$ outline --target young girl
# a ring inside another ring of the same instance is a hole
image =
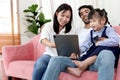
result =
[[[107,14],[105,10],[103,9],[104,10],[96,9],[95,9],[93,10],[89,13],[88,17],[90,20],[90,24],[93,29],[88,36],[85,42],[82,43],[80,48],[81,50],[81,52],[86,52],[87,50],[87,54],[83,55],[79,60],[81,61],[77,61],[75,60],[73,61],[76,65],[78,68],[72,68],[68,67],[67,69],[69,73],[74,74],[72,75],[80,76],[82,72],[84,72],[90,65],[94,63],[96,59],[98,54],[99,54],[101,50],[106,50],[104,49],[112,51],[115,57],[116,57],[116,61],[118,60],[118,56],[119,56],[118,50],[119,38],[116,33],[112,27],[106,25],[108,22],[109,24]]]
[[[32,76],[32,80],[41,80],[42,77],[44,73],[45,72],[48,65],[48,63],[51,57],[57,56],[57,52],[55,46],[53,35],[58,34],[58,35],[63,34],[73,34],[75,33],[74,30],[73,30],[71,25],[72,21],[72,15],[73,15],[71,6],[67,4],[61,4],[57,9],[55,12],[53,22],[49,23],[46,24],[43,29],[42,29],[40,42],[46,46],[46,51],[36,62],[34,66],[33,74]]]

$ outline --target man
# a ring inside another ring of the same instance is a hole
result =
[[[80,44],[85,40],[91,29],[90,28],[90,23],[89,25],[90,22],[88,18],[87,17],[87,16],[89,13],[93,8],[91,5],[85,5],[81,6],[78,10],[78,13],[84,24],[84,27],[81,29],[80,30],[78,26],[78,30],[77,28],[76,31],[80,39],[79,40],[79,44]]]
[[[114,70],[115,58],[112,52],[107,50],[102,50],[99,54],[95,62],[89,66],[89,70],[94,71],[98,71],[98,80],[113,80],[114,72]],[[66,71],[67,67],[71,67],[75,68],[76,66],[72,61],[70,58],[66,57],[59,57],[61,56],[53,58],[50,61],[46,71],[43,78],[41,79],[46,80],[58,80],[58,79],[60,72]],[[90,22],[88,18],[87,17],[87,16],[92,9],[93,9],[91,5],[85,5],[81,6],[78,10],[79,10],[79,15],[84,23],[85,25],[84,29],[88,30],[86,34],[86,32],[85,30],[82,32],[85,32],[85,34],[84,33],[80,35],[86,36],[85,35],[87,35],[89,32],[90,24],[89,24]],[[81,33],[80,30],[79,32]],[[80,36],[79,37],[81,40]]]

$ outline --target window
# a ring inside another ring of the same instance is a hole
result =
[[[16,45],[20,44],[20,35],[18,21],[19,23],[18,19],[19,21],[18,17],[19,18],[17,13],[18,7],[18,2],[17,1],[19,0],[0,0],[0,11],[1,9],[0,16],[0,53],[2,48],[4,45]]]

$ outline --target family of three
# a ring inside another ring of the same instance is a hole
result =
[[[76,76],[81,76],[82,73],[86,70],[98,71],[98,80],[113,80],[114,75],[114,71],[115,63],[117,63],[118,57],[119,55],[118,50],[119,38],[117,34],[114,29],[113,29],[109,23],[107,15],[107,12],[103,9],[92,9],[94,8],[90,5],[85,5],[81,6],[78,10],[78,13],[85,25],[83,29],[77,28],[76,30],[72,25],[73,14],[71,6],[65,3],[63,4],[61,4],[56,10],[54,14],[53,21],[49,23],[45,24],[45,26],[42,30],[41,34],[40,43],[41,43],[46,46],[46,50],[40,58],[35,62],[32,78],[32,80],[58,80],[60,72],[67,72]],[[53,35],[56,35],[54,34],[61,35],[67,35],[76,34],[79,36],[79,40],[80,54],[82,54],[80,57],[74,53],[72,53],[70,57],[66,57],[60,56],[57,55],[56,47],[54,41]],[[73,60],[73,59],[77,59],[78,60]]]

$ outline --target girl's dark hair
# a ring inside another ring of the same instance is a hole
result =
[[[80,10],[84,8],[88,8],[90,11],[94,9],[92,5],[82,5],[84,6],[80,6],[78,9],[78,13],[81,18],[80,11]]]
[[[57,35],[59,32],[59,24],[57,18],[56,11],[58,13],[63,10],[64,12],[69,10],[71,13],[70,21],[65,25],[65,33],[67,33],[71,30],[72,26],[71,24],[72,22],[73,14],[72,9],[70,5],[63,3],[65,4],[61,4],[57,9],[54,14],[53,23],[53,28]]]
[[[96,17],[103,18],[103,16],[106,20],[105,24],[108,23],[111,27],[111,25],[108,19],[107,13],[104,8],[103,10],[102,8],[102,10],[98,8],[96,9],[91,10],[89,14],[88,15],[88,19],[92,19],[94,15]]]

